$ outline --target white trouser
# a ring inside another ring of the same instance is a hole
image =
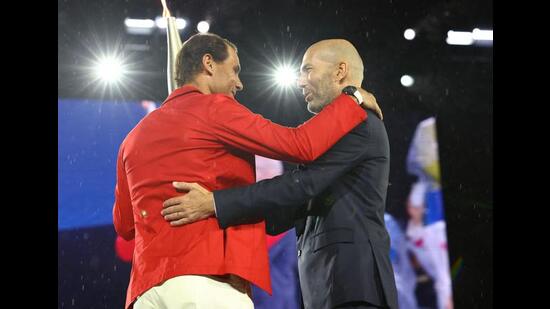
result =
[[[210,309],[214,308],[219,309],[253,309],[254,305],[248,294],[240,292],[227,283],[215,280],[205,276],[193,275],[184,275],[169,279],[161,285],[152,288],[148,290],[138,298],[134,304],[134,309]]]

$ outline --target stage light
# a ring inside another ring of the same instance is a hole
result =
[[[115,83],[119,81],[124,74],[124,67],[120,60],[114,57],[107,57],[99,60],[96,64],[95,72],[97,77],[104,81],[108,83]]]
[[[136,19],[126,18],[124,22],[125,26],[126,26],[126,30],[129,34],[148,35],[152,33],[154,29],[155,25],[154,21],[150,19]]]
[[[129,28],[152,28],[155,26],[155,22],[153,20],[149,19],[136,19],[126,18],[125,21],[125,26]]]
[[[200,33],[204,33],[208,32],[210,25],[209,27],[209,23],[205,21],[202,21],[197,24],[197,29]]]
[[[409,40],[413,40],[414,39],[416,34],[414,30],[410,28],[404,31],[404,35],[405,39]]]
[[[475,28],[472,32],[462,31],[454,31],[452,30],[448,31],[447,36],[446,42],[451,45],[472,45],[474,44],[480,46],[492,46],[493,38],[493,30],[480,30],[479,28]]]
[[[275,69],[275,71],[273,75],[275,82],[281,87],[287,87],[295,85],[297,77],[296,70],[288,66],[284,65],[281,66]]]
[[[474,42],[473,34],[471,32],[457,31],[450,30],[447,34],[446,42],[450,45],[472,45]]]
[[[407,75],[403,75],[400,80],[401,84],[406,87],[409,87],[413,85],[414,84],[414,80],[411,76]]]
[[[491,30],[481,30],[477,28],[475,28],[472,33],[472,36],[474,40],[479,41],[492,41],[493,39],[493,31]]]
[[[166,29],[167,25],[167,23],[166,18],[162,17],[158,17],[155,19],[155,23],[158,28],[162,29]],[[176,18],[176,26],[178,30],[180,30],[184,29],[187,25],[187,23],[185,19],[181,18]]]

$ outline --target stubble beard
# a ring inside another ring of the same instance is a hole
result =
[[[326,106],[338,97],[339,93],[332,93],[330,85],[327,83],[322,83],[317,93],[320,94],[312,101],[307,103],[307,108],[310,113],[316,114],[320,112]]]

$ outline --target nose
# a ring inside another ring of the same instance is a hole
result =
[[[237,80],[236,87],[237,91],[242,91],[244,88],[244,86],[241,81],[240,78],[237,78]]]
[[[304,75],[302,74],[301,73],[297,79],[297,86],[300,88],[304,88],[306,84],[305,81]]]

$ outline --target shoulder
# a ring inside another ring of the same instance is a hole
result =
[[[386,130],[384,122],[377,115],[374,111],[368,110],[367,111],[367,118],[366,120],[362,122],[363,128],[365,130],[371,134],[379,135],[380,134],[384,135],[386,134]]]
[[[243,111],[250,111],[246,107],[237,101],[232,97],[228,95],[222,94],[209,94],[208,97],[208,102],[212,112],[220,112]]]
[[[383,126],[384,125],[383,122],[374,111],[373,111],[369,109],[366,110],[367,114],[367,117],[366,122],[368,123],[372,123],[375,125],[379,126]]]
[[[367,109],[367,119],[362,122],[358,125],[342,140],[346,140],[350,143],[354,143],[366,151],[373,151],[373,149],[380,149],[389,147],[389,142],[387,132],[383,121],[373,112]]]
[[[230,95],[215,93],[217,94],[210,94],[206,95],[208,99],[207,100],[213,104],[238,104],[240,105],[233,97],[229,96]]]
[[[377,117],[375,113],[370,111],[371,110],[367,110],[367,118],[360,123],[355,127],[351,130],[349,135],[356,135],[364,138],[371,134],[372,131],[383,126],[383,124],[381,120]]]

